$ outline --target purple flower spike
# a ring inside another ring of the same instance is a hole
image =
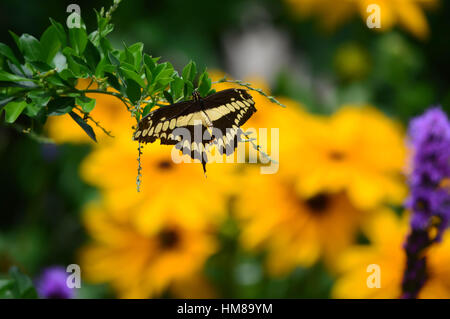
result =
[[[450,123],[446,115],[440,108],[436,107],[428,110],[424,115],[418,117],[411,121],[409,133],[414,154],[412,165],[412,171],[409,181],[411,193],[406,206],[412,211],[411,224],[411,231],[404,246],[407,257],[407,263],[402,285],[403,289],[403,298],[416,298],[427,278],[426,267],[426,258],[421,254],[425,249],[434,243],[440,241],[443,233],[448,226],[450,218],[450,192],[448,188],[442,186],[443,182],[450,178]],[[437,234],[431,238],[430,231],[432,227],[436,228]]]
[[[45,269],[42,274],[38,279],[36,285],[37,291],[40,298],[53,299],[70,299],[74,297],[75,291],[67,286],[66,279],[67,281],[68,274],[63,267],[59,266],[53,266]]]

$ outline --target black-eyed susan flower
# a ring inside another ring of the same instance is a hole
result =
[[[351,247],[340,257],[337,263],[337,269],[340,274],[333,288],[332,295],[336,298],[400,298],[402,294],[402,279],[406,264],[406,256],[403,246],[408,229],[408,218],[399,218],[392,212],[388,210],[383,210],[374,215],[363,227],[365,234],[370,241],[370,245],[359,245]],[[417,298],[450,298],[450,253],[450,232],[446,231],[441,243],[433,246],[426,253],[426,279],[423,287],[419,293]],[[368,278],[371,274],[370,265],[379,265],[379,288],[367,284]]]
[[[80,174],[84,180],[99,188],[102,194],[103,202],[106,207],[117,209],[128,209],[139,210],[140,206],[148,202],[152,203],[151,207],[144,213],[151,219],[155,214],[164,213],[165,207],[169,201],[175,210],[191,213],[185,218],[208,218],[205,216],[214,216],[218,223],[224,215],[224,206],[227,200],[227,195],[235,186],[233,174],[233,165],[224,163],[210,164],[208,179],[203,175],[201,164],[191,162],[190,158],[186,156],[181,159],[189,159],[188,163],[176,163],[172,158],[172,147],[154,144],[145,146],[141,156],[142,176],[143,183],[139,194],[136,190],[135,184],[137,172],[137,164],[138,144],[131,140],[131,134],[120,134],[114,138],[112,142],[100,147],[95,148],[83,161],[80,168]]]
[[[292,270],[297,266],[309,267],[323,256],[328,265],[332,266],[335,259],[341,251],[353,242],[360,221],[363,216],[360,211],[355,208],[344,193],[331,194],[327,193],[319,193],[311,197],[300,197],[296,191],[293,184],[284,180],[279,175],[260,175],[257,171],[246,177],[245,191],[240,193],[236,202],[236,213],[242,227],[241,241],[243,246],[251,250],[262,250],[267,251],[267,266],[270,273],[276,275],[284,274]]]
[[[384,202],[401,204],[406,194],[406,189],[402,175],[405,168],[406,150],[403,139],[404,135],[399,125],[372,107],[360,107],[344,106],[331,117],[310,116],[310,120],[297,129],[303,133],[294,142],[288,153],[293,160],[284,162],[286,169],[290,175],[298,177],[295,181],[297,190],[301,197],[309,197],[322,193],[335,193],[343,191],[347,193],[352,203],[360,209],[371,209]]]
[[[365,24],[368,17],[374,13],[372,9],[368,11],[368,6],[374,4],[379,6],[380,10],[380,29],[375,29],[383,31],[389,30],[398,25],[417,37],[422,39],[428,36],[429,32],[429,28],[424,10],[434,8],[439,4],[439,0],[347,0],[343,1],[325,0],[286,0],[288,4],[300,18],[308,18],[314,16],[318,17],[320,25],[327,30],[333,30],[348,21],[354,16],[359,13]]]
[[[94,283],[109,283],[120,298],[145,298],[159,296],[172,285],[178,283],[185,283],[190,277],[198,274],[207,258],[216,251],[216,243],[212,228],[206,227],[204,223],[186,222],[183,215],[171,210],[170,205],[166,205],[166,213],[151,217],[155,225],[148,224],[144,225],[137,220],[133,211],[114,211],[106,210],[101,206],[89,205],[84,213],[84,224],[93,241],[80,250],[80,263],[84,280]]]

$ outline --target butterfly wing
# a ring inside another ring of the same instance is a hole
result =
[[[256,111],[252,97],[245,89],[228,89],[226,90],[220,91],[207,97],[202,100],[204,111],[215,129],[219,130],[221,134],[217,140],[218,149],[221,154],[225,153],[229,156],[236,149],[238,141],[242,132],[240,128]]]
[[[252,97],[246,90],[238,89],[227,89],[213,94],[199,100],[187,101],[177,103],[163,107],[151,112],[139,122],[133,139],[145,143],[153,143],[156,139],[160,139],[160,144],[173,145],[183,153],[201,161],[205,170],[207,156],[205,151],[212,140],[216,140],[220,154],[226,153],[228,155],[234,152],[241,133],[240,126],[246,122],[256,110]],[[178,128],[189,130],[188,138],[183,138],[173,132]]]
[[[174,130],[179,127],[188,127],[191,122],[194,123],[194,113],[190,112],[190,109],[198,102],[192,101],[185,101],[166,106],[161,107],[156,110],[151,112],[140,121],[134,136],[134,140],[145,143],[153,143],[156,139],[160,139],[160,143],[166,145],[176,145],[179,141],[173,133]]]

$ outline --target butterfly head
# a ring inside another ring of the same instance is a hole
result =
[[[201,96],[197,89],[195,89],[192,94],[194,102],[195,101],[199,101],[201,98]]]

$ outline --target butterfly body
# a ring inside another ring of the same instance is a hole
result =
[[[192,100],[177,103],[159,108],[151,112],[140,121],[133,139],[145,143],[152,143],[159,138],[161,144],[174,145],[184,153],[201,161],[205,171],[206,157],[205,151],[213,140],[218,146],[219,153],[230,155],[236,148],[241,132],[240,128],[256,111],[252,97],[245,89],[228,89],[215,93],[203,98],[195,90]],[[189,133],[189,139],[176,134],[176,128],[185,128]],[[201,132],[200,140],[196,137],[198,132]]]

